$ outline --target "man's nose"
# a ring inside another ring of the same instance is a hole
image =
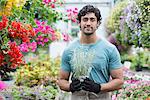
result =
[[[91,25],[91,21],[89,19],[86,24],[87,25]]]

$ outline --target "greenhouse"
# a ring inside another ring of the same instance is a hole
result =
[[[150,21],[150,0],[0,0],[0,100],[150,100]]]

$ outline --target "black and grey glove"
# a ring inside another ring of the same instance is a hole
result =
[[[88,78],[84,79],[84,81],[82,83],[82,89],[86,91],[97,93],[99,93],[101,90],[101,85],[96,83],[92,80],[91,80]]]
[[[72,82],[70,85],[70,90],[72,93],[76,91],[80,91],[81,89],[81,83],[79,79],[74,78],[73,77]]]

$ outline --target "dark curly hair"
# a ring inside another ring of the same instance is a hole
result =
[[[81,22],[81,17],[84,16],[89,13],[94,13],[97,18],[97,21],[101,22],[102,19],[101,16],[100,10],[92,5],[87,5],[83,7],[79,12],[77,18],[78,21]]]

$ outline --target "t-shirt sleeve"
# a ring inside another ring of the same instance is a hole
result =
[[[109,68],[109,70],[117,69],[122,67],[122,65],[120,55],[116,47],[112,50],[112,51],[110,55]]]
[[[71,69],[69,61],[70,61],[69,58],[69,52],[66,50],[64,50],[64,51],[61,58],[61,69],[64,71],[71,72]]]

